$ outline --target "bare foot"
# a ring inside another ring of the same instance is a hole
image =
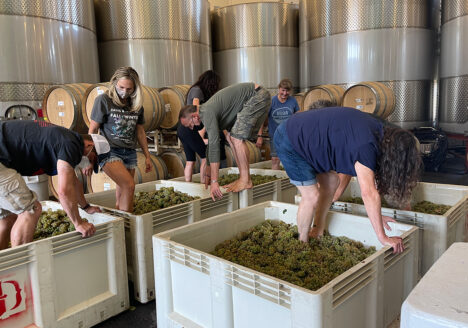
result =
[[[251,180],[247,181],[243,181],[239,179],[231,183],[226,186],[224,186],[228,192],[237,192],[241,191],[245,189],[250,189],[254,186],[253,185]]]
[[[310,228],[309,235],[308,233],[309,238],[314,238],[319,239],[323,236],[323,232],[321,232],[318,228],[314,227],[311,230]]]

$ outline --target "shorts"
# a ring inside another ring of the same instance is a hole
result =
[[[316,176],[316,172],[308,162],[294,150],[287,135],[285,122],[280,124],[276,130],[273,141],[277,154],[293,185],[298,186],[307,186],[317,184]]]
[[[244,105],[241,111],[237,114],[237,118],[230,132],[230,135],[235,138],[241,140],[247,140],[256,136],[261,126],[267,118],[271,102],[271,95],[265,88],[259,87],[255,93]]]
[[[135,149],[121,148],[111,148],[110,152],[105,154],[99,155],[99,165],[101,169],[105,166],[104,165],[110,162],[114,162],[119,161],[123,163],[125,167],[129,170],[137,168],[137,157]]]
[[[20,214],[24,212],[33,210],[34,203],[37,201],[37,197],[35,193],[30,190],[27,186],[21,175],[13,169],[8,168],[0,163],[0,220],[12,214]]]

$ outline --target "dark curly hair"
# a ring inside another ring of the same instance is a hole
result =
[[[384,134],[380,143],[380,154],[377,160],[376,176],[375,177],[378,190],[380,194],[385,196],[386,200],[393,205],[400,207],[406,204],[411,195],[411,193],[419,180],[423,164],[417,144],[417,140],[412,133],[397,127],[384,127]]]
[[[220,77],[215,71],[211,70],[207,70],[199,76],[199,77],[197,81],[194,85],[193,84],[189,90],[194,87],[197,86],[200,88],[203,93],[205,99],[204,100],[205,102],[219,90],[220,81]]]

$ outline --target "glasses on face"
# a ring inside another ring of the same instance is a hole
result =
[[[95,149],[94,145],[89,152],[84,156],[88,157],[90,155],[93,150],[95,150]]]

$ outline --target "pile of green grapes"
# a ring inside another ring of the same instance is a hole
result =
[[[198,196],[194,197],[191,196],[186,193],[175,191],[173,187],[163,187],[157,191],[145,192],[136,192],[134,196],[134,209],[133,214],[139,215],[175,205],[180,204],[187,202],[192,201],[199,198]]]
[[[41,214],[34,233],[34,240],[42,239],[72,231],[75,231],[75,228],[73,224],[70,220],[65,211],[59,210],[54,211],[51,209],[46,210],[48,211],[43,211]],[[86,221],[86,219],[81,219]]]
[[[252,182],[254,186],[262,184],[268,182],[281,179],[275,176],[263,175],[252,174],[251,177]],[[220,186],[223,186],[233,182],[238,179],[239,179],[239,174],[228,174],[220,177],[218,180]]]
[[[428,201],[421,201],[412,206],[411,207],[411,211],[429,214],[442,215],[449,210],[451,206],[433,203]],[[364,204],[362,198],[358,197],[347,197],[340,200],[340,201],[345,202],[359,204]],[[382,207],[390,208],[394,208],[382,199]]]
[[[293,226],[280,221],[267,220],[245,232],[238,233],[235,238],[226,241],[216,246],[212,254],[227,260],[311,290],[316,290],[374,253],[375,247],[366,248],[363,244],[345,237],[332,237],[327,233],[320,239],[311,238],[307,244],[298,240],[297,226]]]

